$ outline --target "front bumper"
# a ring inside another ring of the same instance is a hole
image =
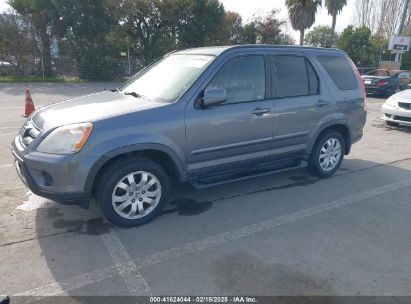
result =
[[[17,173],[24,184],[35,194],[62,204],[74,204],[87,208],[92,197],[92,193],[91,189],[86,189],[86,178],[90,169],[95,161],[95,157],[87,157],[79,154],[67,155],[52,155],[36,152],[25,154],[19,142],[18,137],[12,144],[11,150],[15,158],[15,165]]]
[[[382,114],[381,119],[391,122],[411,126],[411,110],[409,110],[403,109],[397,106],[392,106],[385,104],[382,107]]]

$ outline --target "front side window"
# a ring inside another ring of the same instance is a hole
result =
[[[218,71],[211,81],[208,87],[214,87],[224,89],[227,91],[227,99],[226,103],[236,103],[263,100],[265,97],[265,84],[266,86],[264,56],[245,56],[231,59],[231,60],[224,64],[222,68]]]
[[[135,78],[120,88],[121,92],[126,93],[133,93],[137,96],[141,96],[150,100],[161,102],[170,102],[174,101],[191,86],[194,82],[213,60],[215,56],[197,55],[182,55],[174,54],[166,57],[154,64]]]
[[[309,62],[304,57],[289,55],[282,55],[278,56],[274,56],[276,70],[277,88],[277,98],[305,96],[318,94],[319,88],[319,83],[317,75]]]

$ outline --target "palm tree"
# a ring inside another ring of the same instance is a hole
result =
[[[343,7],[347,5],[347,0],[325,0],[325,5],[327,9],[328,13],[328,14],[332,16],[332,28],[333,32],[335,32],[336,22],[337,15],[340,14],[343,8]]]
[[[300,45],[303,45],[304,37],[305,30],[310,28],[315,22],[315,17],[318,7],[322,5],[321,0],[286,0],[286,5],[288,9],[289,17],[293,28],[300,31]]]

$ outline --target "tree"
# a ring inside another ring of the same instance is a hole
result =
[[[115,61],[116,57],[107,38],[110,32],[116,24],[115,20],[110,16],[112,3],[107,0],[102,1],[100,0],[56,0],[55,3],[59,13],[59,17],[56,21],[55,28],[59,35],[65,41],[72,55],[75,58],[79,73],[81,78],[90,79],[109,79],[113,78],[116,66]]]
[[[369,28],[365,27],[354,28],[353,26],[347,26],[341,34],[337,42],[337,47],[345,51],[352,59],[357,65],[367,66],[374,62],[374,52],[370,40],[371,35],[371,31]]]
[[[6,13],[0,14],[0,61],[5,61],[13,65],[13,69],[11,72],[19,76],[22,76],[33,73],[35,60],[36,48],[28,30],[29,26],[19,15],[9,12],[11,13]]]
[[[246,44],[256,44],[257,42],[257,31],[256,26],[254,22],[250,22],[244,26],[243,39],[243,43]]]
[[[347,0],[325,0],[325,5],[327,9],[328,13],[328,14],[332,16],[332,31],[335,32],[336,22],[337,15],[340,14],[343,8],[343,7],[347,5]]]
[[[167,39],[167,36],[169,36],[171,40],[171,49],[175,49],[178,48],[180,31],[183,23],[187,20],[187,16],[189,15],[189,8],[190,0],[163,0],[160,5],[160,8],[165,28],[165,34],[164,39]]]
[[[382,35],[388,38],[393,34],[400,20],[400,15],[402,4],[405,2],[402,0],[355,0],[354,6],[355,10],[354,18],[356,26],[360,27],[365,26],[371,29],[374,34]],[[405,28],[410,27],[411,29],[411,20],[410,9],[408,13],[408,19],[406,17]]]
[[[338,36],[333,30],[331,27],[327,26],[317,26],[312,29],[312,30],[308,32],[305,38],[305,43],[308,45],[318,47],[332,48],[336,47]]]
[[[210,33],[210,39],[212,44],[217,45],[235,45],[243,43],[243,38],[244,28],[242,24],[242,18],[238,13],[229,11],[225,15],[224,20],[221,26],[214,32],[214,36]]]
[[[163,29],[165,26],[164,20],[162,19],[161,0],[141,0],[137,1],[131,0],[121,0],[117,9],[119,18],[124,24],[124,28],[127,34],[137,41],[142,53],[145,66],[162,55],[165,51],[158,47],[158,44],[163,37]]]
[[[25,17],[31,26],[30,33],[31,31],[33,42],[39,42],[36,48],[43,63],[45,77],[48,77],[52,75],[52,59],[51,55],[52,35],[52,30],[51,26],[52,22],[52,18],[55,14],[54,5],[52,0],[9,0],[8,4],[18,12],[21,16]]]
[[[321,0],[286,0],[285,3],[288,9],[288,12],[292,27],[296,30],[300,30],[300,45],[303,45],[304,41],[304,36],[305,30],[310,28],[315,22],[315,16],[317,12],[318,7],[321,6]]]
[[[188,14],[182,23],[180,29],[180,47],[182,48],[203,46],[211,43],[214,32],[220,28],[224,21],[225,13],[224,6],[217,0],[191,0],[188,9]]]
[[[286,22],[282,20],[278,19],[277,15],[279,11],[275,9],[265,16],[255,16],[253,22],[255,26],[257,37],[257,42],[263,44],[293,44],[294,42],[292,38],[283,32],[281,28]]]

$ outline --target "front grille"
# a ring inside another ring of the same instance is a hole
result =
[[[394,116],[394,120],[402,121],[407,122],[411,122],[411,117],[398,116]]]
[[[31,120],[28,120],[21,131],[21,142],[24,147],[26,147],[31,144],[36,137],[40,134],[41,130],[40,130],[33,124]]]
[[[398,105],[399,107],[404,109],[407,110],[411,110],[411,103],[405,103],[399,102]]]

